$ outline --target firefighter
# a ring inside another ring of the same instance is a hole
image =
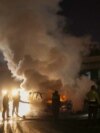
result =
[[[12,114],[13,116],[15,112],[16,115],[18,115],[19,109],[20,96],[20,92],[16,92],[18,93],[14,96],[13,97],[13,107]]]
[[[60,104],[60,96],[58,92],[59,91],[54,91],[54,93],[52,95],[52,110],[55,121],[56,120],[59,118],[59,114]]]
[[[96,120],[98,109],[99,104],[100,106],[100,99],[98,93],[96,92],[96,88],[93,84],[93,86],[91,86],[91,88],[89,92],[88,91],[87,95],[86,99],[87,97],[88,107],[88,116],[89,120],[93,120],[91,119]]]
[[[9,100],[8,93],[6,93],[3,98],[3,108],[2,117],[4,121],[6,117],[7,119],[9,116]]]

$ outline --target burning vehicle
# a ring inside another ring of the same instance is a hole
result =
[[[14,117],[16,117],[16,116],[21,118],[24,117],[24,118],[27,117],[32,117],[44,115],[44,114],[49,115],[52,113],[52,101],[49,93],[49,98],[45,95],[48,95],[44,93],[39,91],[26,91],[28,90],[17,88],[19,89],[14,89],[9,91],[5,90],[2,91],[2,95],[5,95],[7,92],[9,95],[9,113],[10,117],[12,117],[13,103],[13,97],[17,97],[16,96],[19,91],[20,93],[19,110],[17,115],[15,112]],[[67,96],[63,95],[61,95],[60,98],[61,105],[60,107],[60,111],[61,113],[66,112],[72,112],[72,102],[68,100]],[[0,119],[2,119],[1,117]]]

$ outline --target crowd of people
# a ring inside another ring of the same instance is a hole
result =
[[[86,101],[88,105],[88,119],[91,120],[96,120],[98,111],[98,109],[100,106],[100,97],[97,91],[96,92],[96,87],[93,85],[89,91],[86,95]],[[59,118],[59,114],[61,105],[60,96],[59,92],[56,89],[52,94],[52,112],[54,120],[58,120]],[[8,93],[6,93],[3,98],[3,110],[2,114],[3,120],[4,120],[9,117],[9,97]],[[15,114],[18,115],[19,109],[19,102],[21,101],[20,98],[20,92],[16,92],[18,93],[14,96],[12,98],[13,103],[12,116]],[[68,107],[70,107],[69,105]]]
[[[55,120],[59,118],[59,112],[61,104],[60,100],[60,96],[57,90],[56,89],[52,95],[52,112]],[[9,114],[9,102],[10,98],[9,97],[9,93],[7,93],[3,96],[3,100],[2,104],[3,102],[3,107],[2,116],[3,120],[4,120],[10,117]],[[20,92],[17,92],[16,95],[12,96],[12,108],[13,106],[12,111],[12,117],[14,114],[18,116],[19,110],[19,102],[22,102],[20,96]]]

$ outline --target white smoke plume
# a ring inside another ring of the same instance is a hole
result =
[[[9,0],[0,0],[0,48],[3,53],[5,59],[7,63],[9,69],[14,77],[22,81],[21,87],[28,89],[41,90],[41,92],[43,88],[48,89],[55,89],[62,88],[67,85],[73,86],[75,83],[79,73],[81,66],[82,59],[82,55],[88,51],[86,47],[90,42],[90,37],[84,37],[78,38],[67,34],[65,35],[62,30],[63,26],[64,18],[56,14],[60,10],[58,4],[60,0]]]

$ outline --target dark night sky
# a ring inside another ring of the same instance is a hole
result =
[[[96,41],[100,42],[100,36],[99,38],[100,32],[100,1],[98,0],[62,0],[64,1],[60,3],[60,4],[63,9],[63,10],[62,14],[66,16],[68,25],[67,27],[67,31],[74,35],[79,36],[88,34],[92,35],[93,39]]]

